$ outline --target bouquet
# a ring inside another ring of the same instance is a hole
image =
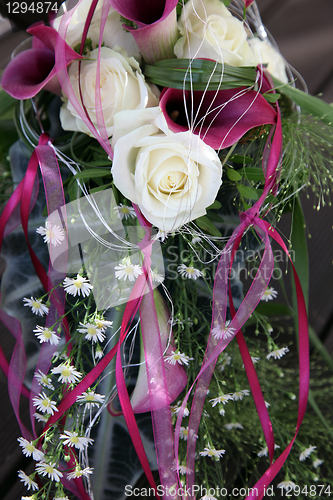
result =
[[[84,0],[62,7],[47,26],[40,22],[27,29],[32,38],[19,49],[5,70],[1,79],[3,109],[13,114],[19,139],[10,149],[13,180],[18,184],[4,207],[0,221],[0,243],[7,266],[2,279],[2,321],[17,339],[10,363],[1,355],[1,367],[7,376],[11,401],[23,435],[18,440],[24,454],[34,460],[33,472],[19,471],[19,477],[31,493],[23,499],[122,499],[131,496],[210,500],[226,497],[257,499],[276,494],[319,497],[330,495],[333,482],[325,477],[326,465],[333,458],[326,435],[333,433],[327,421],[329,387],[319,381],[328,379],[333,362],[310,328],[310,336],[317,348],[311,408],[306,415],[310,374],[305,225],[298,192],[311,184],[320,204],[330,194],[333,108],[305,92],[301,77],[290,67],[263,26],[256,3],[250,0],[120,0]],[[276,226],[284,212],[293,211],[291,242],[283,240]],[[293,277],[293,303],[279,301],[285,295],[283,273],[290,267]],[[29,400],[30,428],[21,421],[19,407],[21,395]],[[294,318],[295,343],[285,321]],[[297,347],[299,380],[295,375]]]

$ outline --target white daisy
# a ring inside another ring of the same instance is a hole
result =
[[[171,352],[169,355],[165,356],[165,360],[169,363],[173,365],[174,365],[178,362],[181,365],[188,365],[188,362],[194,359],[187,356],[183,353],[172,351]]]
[[[75,279],[66,277],[63,283],[64,288],[66,292],[75,297],[77,295],[81,296],[81,292],[83,297],[87,297],[91,294],[90,293],[93,288],[94,287],[90,284],[88,279],[78,274],[77,273],[77,277]]]
[[[187,428],[181,426],[180,429],[180,438],[185,440],[186,442],[188,438],[188,427],[185,427]]]
[[[199,452],[199,455],[203,457],[208,457],[220,459],[226,452],[227,451],[223,449],[219,450],[214,449],[216,448],[211,448],[210,445],[209,446],[204,448],[204,451]]]
[[[102,317],[98,317],[94,319],[94,326],[95,324],[97,328],[103,332],[108,328],[112,328],[113,322],[113,321],[104,320],[104,318]]]
[[[277,297],[278,293],[273,287],[267,287],[263,295],[260,300],[263,301],[267,302],[270,300],[272,300]]]
[[[194,245],[201,242],[202,240],[202,238],[198,236],[194,236],[192,239],[191,243]]]
[[[68,384],[76,383],[82,376],[82,374],[76,370],[73,366],[68,363],[62,363],[50,371],[54,374],[58,374],[60,375],[58,379],[59,382],[64,383],[70,383]]]
[[[215,326],[212,330],[212,334],[214,338],[218,339],[225,338],[229,338],[233,336],[235,332],[235,328],[229,327],[230,321],[231,320],[227,320],[224,327],[220,326]]]
[[[202,500],[217,500],[217,498],[212,495],[208,494],[208,495],[205,494],[204,496],[199,499]]]
[[[22,452],[25,456],[30,457],[32,454],[33,460],[38,461],[43,460],[45,456],[43,452],[37,449],[33,444],[33,443],[27,440],[22,437],[21,437],[17,439],[19,443],[19,444],[22,448]]]
[[[310,456],[313,451],[316,450],[317,447],[315,446],[311,446],[306,449],[300,454],[299,459],[301,461],[303,461]]]
[[[91,343],[96,343],[97,341],[102,342],[104,341],[105,337],[104,333],[98,328],[96,324],[92,324],[88,323],[89,324],[84,324],[80,322],[79,324],[84,328],[78,328],[78,332],[85,334],[85,339],[90,340],[93,342]]]
[[[43,413],[47,413],[53,416],[54,412],[58,411],[55,401],[52,401],[43,391],[40,395],[33,398],[33,406],[36,406],[38,410],[39,410]]]
[[[134,208],[124,205],[120,203],[120,204],[115,207],[114,206],[114,211],[117,215],[117,219],[118,218],[121,220],[125,219],[125,220],[136,217],[136,214]]]
[[[33,331],[40,342],[41,343],[48,342],[52,345],[56,345],[60,342],[60,337],[54,331],[49,328],[36,325],[36,329],[34,330]]]
[[[102,359],[102,358],[104,355],[104,353],[102,348],[98,343],[95,350],[95,359]]]
[[[243,396],[248,396],[250,395],[250,391],[248,390],[239,390],[241,391],[237,391],[231,395],[234,401],[238,401],[243,399]]]
[[[54,390],[54,387],[52,383],[51,382],[51,378],[50,376],[45,374],[39,369],[38,372],[35,372],[34,376],[40,386],[48,388],[52,390]]]
[[[151,269],[150,268],[150,273],[152,280],[152,281],[162,284],[165,278],[163,275],[156,273]]]
[[[41,299],[37,299],[32,297],[30,299],[26,298],[23,298],[23,302],[25,302],[24,306],[26,306],[30,307],[33,313],[37,315],[44,316],[44,314],[48,314],[49,310],[49,308],[44,304],[43,304]]]
[[[165,232],[165,231],[160,230],[153,236],[152,240],[159,240],[160,242],[164,242],[168,237],[170,233]]]
[[[105,397],[104,395],[98,394],[97,394],[93,391],[86,391],[88,392],[84,392],[79,396],[78,396],[76,400],[80,405],[85,404],[85,408],[88,409],[95,407],[93,406],[99,407],[100,404],[103,404]]]
[[[63,476],[63,474],[55,468],[56,463],[52,463],[40,462],[36,465],[36,470],[38,474],[48,478],[57,482],[59,482],[61,477]]]
[[[268,456],[268,448],[266,445],[264,448],[260,450],[257,454],[258,457]],[[276,444],[274,444],[274,450],[280,448],[280,446]]]
[[[182,475],[191,474],[192,472],[193,471],[186,466],[184,465],[179,465],[178,468],[179,473]],[[172,467],[172,470],[176,471],[177,469],[176,467]]]
[[[118,280],[124,279],[122,280],[126,281],[128,277],[129,282],[134,282],[140,274],[141,276],[143,272],[140,266],[135,264],[132,264],[129,258],[125,258],[122,263],[114,267],[115,271],[116,269],[115,275]]]
[[[39,422],[47,423],[47,422],[50,417],[50,415],[49,414],[43,415],[38,413],[34,413],[34,415],[35,419]]]
[[[62,228],[55,224],[50,225],[48,220],[47,222],[46,220],[45,227],[41,226],[35,230],[37,233],[43,236],[43,239],[45,243],[55,246],[59,245],[64,239],[65,238],[65,234]]]
[[[52,500],[69,500],[68,496],[64,496],[60,497],[54,497],[54,499]]]
[[[22,495],[21,500],[37,500],[38,496],[37,498],[35,494],[31,495],[33,496],[23,496]]]
[[[175,415],[179,413],[181,406],[181,404],[176,405],[172,406],[171,405],[171,410],[173,415]],[[186,406],[183,413],[183,417],[185,417],[189,416],[190,413],[187,407],[188,406]]]
[[[224,408],[220,408],[219,410],[219,414],[224,417],[225,416],[225,412]]]
[[[295,483],[289,480],[285,481],[283,481],[278,484],[277,487],[282,489],[282,488],[289,491],[289,492],[295,489],[296,485]]]
[[[179,274],[183,277],[190,279],[196,280],[198,278],[203,276],[203,272],[197,269],[192,266],[187,266],[184,264],[180,264],[177,269]]]
[[[28,490],[32,489],[32,491],[36,491],[39,489],[37,483],[31,479],[31,477],[26,475],[22,470],[19,470],[18,472],[18,476],[20,479],[24,484],[24,486],[26,486]]]
[[[93,469],[89,467],[87,467],[83,469],[80,468],[80,466],[77,466],[74,471],[67,475],[67,479],[69,480],[79,478],[83,476],[86,477],[93,473]]]
[[[228,430],[239,429],[243,429],[243,426],[239,423],[227,423],[229,424],[225,424],[224,427]]]
[[[82,436],[78,436],[80,435],[76,432],[74,430],[73,432],[69,431],[65,431],[63,432],[65,433],[60,435],[60,439],[64,440],[62,444],[67,445],[70,447],[74,447],[82,451],[89,445],[93,443],[93,439]]]
[[[233,400],[233,395],[231,394],[222,394],[222,395],[216,398],[214,398],[208,401],[212,403],[212,407],[214,407],[218,404],[222,403],[224,406],[229,400]]]
[[[313,466],[314,468],[318,468],[320,466],[324,463],[324,461],[317,458],[317,460],[316,458],[313,462]]]
[[[288,347],[284,347],[270,352],[266,357],[268,359],[270,359],[272,357],[275,359],[281,359],[281,357],[285,355],[285,354],[289,352],[289,348]]]

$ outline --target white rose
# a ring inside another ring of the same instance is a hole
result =
[[[188,131],[174,134],[168,128],[164,117],[159,107],[135,111],[124,111],[116,115],[113,140],[114,154],[112,170],[114,184],[126,198],[138,205],[144,216],[154,225],[164,232],[173,231],[188,222],[206,214],[206,207],[210,206],[214,201],[222,182],[222,166],[217,153],[197,136]]]
[[[120,16],[115,10],[110,7],[103,34],[102,42],[109,48],[113,48],[117,46],[121,47],[126,51],[128,55],[140,58],[140,54],[139,49],[131,33],[124,30],[122,26],[122,22]],[[70,12],[72,13],[66,34],[66,41],[72,48],[81,43],[81,41],[84,27],[91,4],[91,0],[81,0]],[[97,5],[88,31],[87,37],[91,39],[94,49],[98,46],[99,40],[103,1],[100,0]],[[51,25],[59,32],[59,28],[62,16],[57,16]]]
[[[182,36],[176,43],[174,51],[178,58],[206,58],[215,60],[221,63],[226,63],[235,66],[240,66],[253,65],[253,55],[248,44],[246,31],[242,22],[234,17],[220,0],[189,0],[184,7],[178,25],[179,30]]]
[[[150,88],[145,82],[138,63],[134,58],[127,58],[116,51],[102,46],[100,65],[100,83],[101,101],[106,130],[109,138],[113,132],[113,116],[119,111],[131,109],[139,109],[158,105],[158,99],[152,92]],[[95,99],[97,66],[98,48],[90,52],[90,60],[84,60],[81,64],[81,73],[80,77],[83,102],[93,124],[97,128],[96,108]],[[91,135],[90,131],[78,114],[70,101],[66,99],[60,111],[60,120],[64,130],[79,131]],[[69,68],[70,83],[80,103],[78,77],[78,62],[74,61]]]
[[[288,78],[286,72],[286,67],[284,59],[281,55],[268,41],[262,41],[256,37],[248,40],[254,55],[254,60],[256,65],[263,64],[267,65],[267,68],[270,74],[284,83],[288,83]]]

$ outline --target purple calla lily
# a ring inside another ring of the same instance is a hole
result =
[[[175,57],[173,49],[178,37],[176,7],[179,0],[109,0],[110,5],[121,15],[127,19],[137,24],[137,29],[126,27],[132,34],[138,46],[143,57],[147,63],[151,64],[157,61]]]
[[[275,110],[260,93],[244,88],[216,91],[186,91],[169,88],[161,94],[160,105],[170,130],[174,132],[183,132],[190,129],[196,134],[207,144],[216,150],[229,147],[237,142],[252,128],[268,124],[275,124],[277,115]],[[183,103],[186,102],[186,110]],[[193,117],[191,121],[191,112]]]
[[[254,1],[255,0],[244,0],[245,7],[248,8]]]
[[[0,81],[3,88],[8,94],[17,99],[28,99],[35,96],[38,92],[44,88],[54,93],[61,95],[61,88],[56,75],[55,60],[55,48],[59,34],[52,28],[41,24],[28,29],[27,32],[33,35],[32,48],[19,53],[7,66]],[[73,49],[66,44],[66,62],[69,64],[80,57]]]

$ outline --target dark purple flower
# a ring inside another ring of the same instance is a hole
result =
[[[55,48],[59,35],[56,30],[43,24],[40,24],[27,30],[27,32],[33,35],[32,48],[19,53],[6,67],[1,80],[1,84],[3,88],[8,94],[17,99],[27,99],[35,96],[43,88],[57,94],[61,95],[61,88],[56,75],[55,60]],[[81,57],[75,51],[66,44],[66,63],[69,64],[74,60]]]
[[[178,0],[109,0],[110,5],[121,15],[137,25],[137,29],[127,27],[131,32],[136,42],[145,61],[151,64],[159,60],[175,57],[173,51],[178,35],[176,9]]]
[[[215,150],[226,148],[234,144],[252,128],[268,124],[275,124],[277,115],[275,110],[259,92],[243,88],[215,91],[186,91],[169,88],[161,94],[160,105],[170,130],[174,132],[183,132],[190,129]]]

